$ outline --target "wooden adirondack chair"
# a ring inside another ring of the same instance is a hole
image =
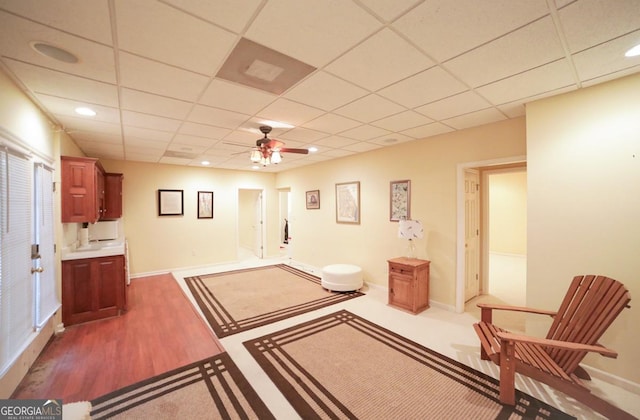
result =
[[[516,371],[546,384],[572,397],[609,418],[636,418],[593,394],[581,381],[590,377],[579,365],[588,352],[596,352],[607,357],[617,357],[617,353],[602,346],[597,342],[609,326],[625,307],[629,307],[630,294],[623,284],[615,280],[602,276],[587,275],[574,278],[557,312],[521,307],[513,307],[502,305],[478,304],[481,309],[481,322],[474,324],[474,328],[481,342],[481,359],[490,360],[500,366],[500,399],[503,404],[515,405],[514,383]],[[553,322],[545,339],[521,335],[513,334],[492,324],[492,310],[508,310],[553,316]]]

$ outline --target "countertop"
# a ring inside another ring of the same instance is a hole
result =
[[[125,239],[116,239],[118,240],[100,241],[91,241],[88,245],[75,248],[73,247],[66,247],[62,249],[61,260],[63,261],[90,258],[95,258],[118,255],[125,255]]]

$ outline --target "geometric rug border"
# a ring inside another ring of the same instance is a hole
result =
[[[321,278],[285,264],[274,264],[265,266],[246,268],[223,272],[188,277],[184,278],[190,292],[204,316],[218,338],[222,338],[283,320],[292,317],[365,295],[358,291],[339,292],[327,291],[327,296],[278,310],[258,315],[250,318],[237,320],[224,308],[224,302],[219,301],[213,293],[202,282],[203,277],[216,277],[233,274],[277,268],[295,275],[302,280],[311,282],[321,287]]]
[[[502,405],[499,400],[499,380],[402,336],[375,323],[345,310],[341,310],[259,337],[245,341],[243,345],[266,374],[296,410],[303,419],[320,416],[356,418],[354,414],[298,363],[279,344],[285,345],[308,336],[341,324],[363,326],[385,335],[385,341],[397,342],[401,346],[409,347],[416,352],[422,352],[425,358],[432,358],[437,365],[438,359],[458,370],[457,375],[472,375],[478,378],[476,387],[457,379],[460,383],[502,406],[501,410],[495,419],[508,419],[512,414],[522,418],[551,419],[574,419],[576,418],[522,391],[516,390],[516,406]],[[305,377],[312,386],[301,386],[305,383]],[[306,399],[314,400],[315,407],[308,403]],[[291,366],[295,366],[296,372],[291,372]],[[320,406],[324,411],[317,412]],[[323,400],[324,404],[316,403]],[[430,368],[429,364],[423,364]]]

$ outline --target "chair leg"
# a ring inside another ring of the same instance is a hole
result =
[[[501,343],[500,366],[500,381],[499,385],[500,389],[500,400],[502,404],[515,405],[515,342],[511,341],[503,341]]]

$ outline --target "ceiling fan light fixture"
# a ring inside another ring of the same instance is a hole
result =
[[[257,163],[261,161],[262,156],[259,150],[255,149],[251,150],[250,159],[253,163]]]
[[[640,44],[638,44],[627,51],[625,54],[626,57],[632,57],[639,56],[640,54]]]
[[[263,166],[267,166],[271,163],[270,158],[269,156],[263,156],[260,161],[260,164]]]
[[[276,164],[280,163],[282,161],[282,157],[279,151],[278,150],[274,150],[271,155],[271,163]]]

